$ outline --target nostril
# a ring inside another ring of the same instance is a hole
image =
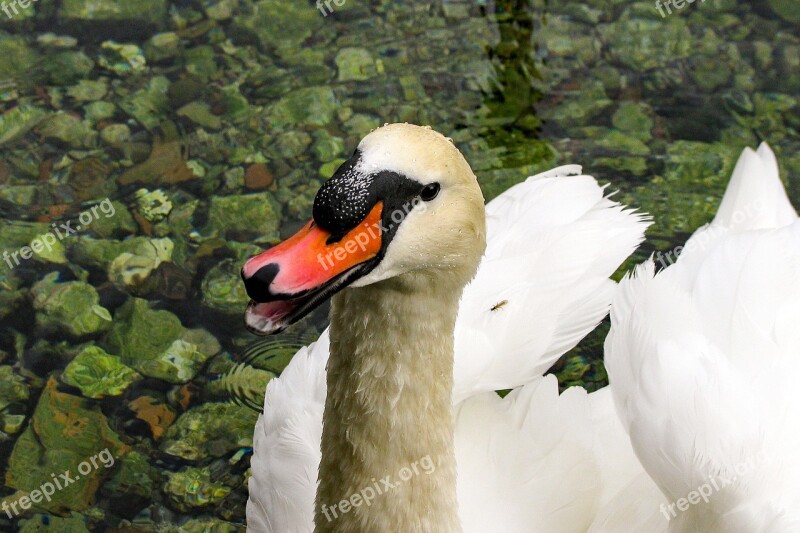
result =
[[[276,277],[280,269],[279,265],[275,263],[271,263],[256,271],[253,275],[248,278],[244,275],[244,270],[241,275],[244,281],[246,291],[249,297],[256,302],[263,303],[274,300],[274,294],[270,291],[270,286]]]

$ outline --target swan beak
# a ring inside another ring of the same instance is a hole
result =
[[[261,335],[266,335],[278,333],[304,316],[350,282],[365,274],[377,264],[382,242],[381,218],[382,214],[382,203],[378,202],[362,222],[338,240],[329,232],[321,228],[312,220],[295,235],[272,248],[248,260],[241,271],[246,290],[251,299],[245,314],[245,323],[251,332]]]

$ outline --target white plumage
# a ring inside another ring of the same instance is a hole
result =
[[[606,389],[589,394],[581,388],[571,388],[559,396],[555,376],[545,376],[514,391],[503,400],[493,393],[485,393],[467,400],[459,407],[456,430],[456,451],[459,470],[458,489],[460,512],[465,532],[507,531],[512,532],[586,532],[595,521],[598,513],[607,508],[615,497],[643,473],[614,410],[610,392]],[[595,531],[618,532],[644,531],[636,527],[640,522],[637,517],[627,517],[622,528],[598,527]],[[658,489],[646,476],[642,482],[645,492],[659,498]],[[657,503],[648,509],[648,518],[659,511]]]
[[[643,472],[613,411],[607,390],[587,395],[583,390],[570,390],[559,397],[555,377],[540,377],[552,363],[596,326],[608,311],[615,285],[608,277],[641,241],[649,220],[608,199],[592,177],[580,175],[579,166],[570,166],[532,177],[487,204],[487,250],[476,277],[464,292],[456,326],[455,389],[459,508],[464,531],[586,531],[598,511]],[[264,413],[256,426],[247,527],[256,532],[299,533],[312,531],[324,402],[328,340],[326,331],[318,342],[297,354],[280,378],[272,380],[267,389]],[[528,384],[502,400],[492,391]],[[638,481],[652,493],[658,492],[647,478]]]
[[[765,143],[755,152],[747,148],[741,156],[715,220],[691,236],[677,262],[656,275],[652,259],[637,268],[635,274],[621,282],[612,307],[612,328],[606,342],[606,362],[618,410],[639,459],[669,500],[661,515],[672,531],[735,532],[800,532],[800,407],[795,393],[800,357],[800,224],[781,184],[774,155]],[[701,489],[708,496],[680,507],[678,501]]]
[[[456,326],[455,402],[478,392],[514,388],[542,375],[561,355],[570,349],[606,316],[615,285],[608,277],[640,242],[646,224],[644,218],[603,196],[603,190],[591,176],[580,176],[581,166],[571,165],[552,170],[512,187],[487,205],[487,249],[475,279],[465,288]],[[493,311],[491,307],[504,302],[501,307]]]

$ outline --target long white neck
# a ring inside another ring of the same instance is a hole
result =
[[[461,288],[450,283],[406,275],[364,287],[345,289],[332,300],[330,336],[330,355],[327,371],[327,397],[323,420],[322,450],[315,520],[316,532],[429,531],[456,533],[461,531],[458,515],[452,398],[454,328]]]

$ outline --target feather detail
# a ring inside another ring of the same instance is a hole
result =
[[[742,154],[714,222],[692,235],[678,261],[656,275],[650,260],[621,282],[612,307],[612,327],[606,342],[606,364],[618,410],[640,461],[672,503],[704,485],[720,486],[707,498],[672,517],[671,531],[800,531],[800,462],[796,453],[800,442],[800,410],[793,394],[795,377],[800,369],[800,336],[796,331],[800,316],[800,223],[784,192],[772,150],[764,143],[757,152],[748,149]]]

